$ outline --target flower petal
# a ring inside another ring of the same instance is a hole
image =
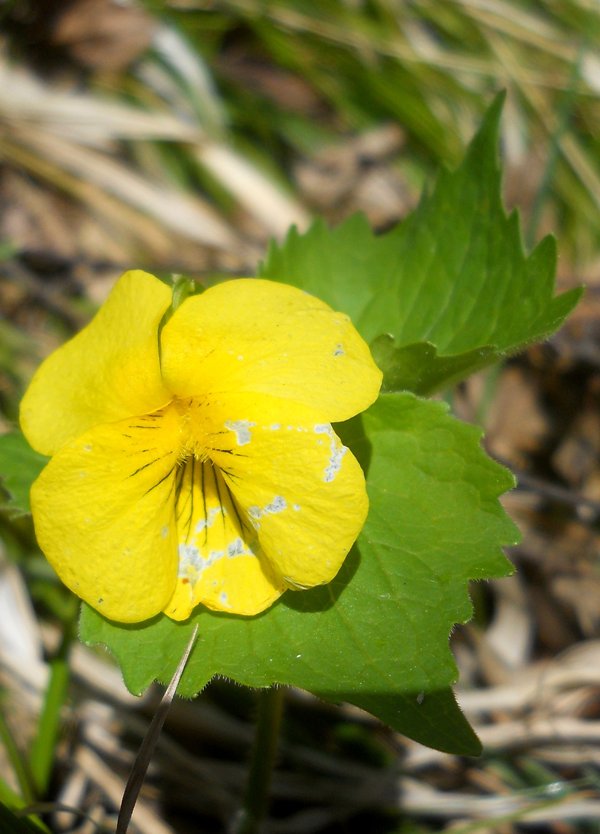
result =
[[[162,331],[162,366],[165,383],[179,396],[226,395],[241,392],[270,395],[295,401],[315,409],[322,421],[342,421],[367,408],[377,396],[381,382],[381,373],[374,363],[368,348],[346,315],[335,312],[318,299],[293,287],[260,279],[239,279],[214,286],[201,295],[188,298],[176,311]]]
[[[122,622],[142,621],[160,612],[174,591],[177,571],[177,546],[174,519],[174,494],[177,460],[178,418],[171,407],[161,413],[94,428],[62,448],[51,460],[32,487],[31,500],[36,533],[40,546],[62,580],[73,592],[108,618]]]
[[[281,400],[239,395],[236,400],[213,410],[216,420],[208,454],[221,471],[235,501],[244,524],[251,524],[255,530],[259,545],[275,571],[288,587],[303,588],[329,582],[336,574],[361,529],[367,515],[368,503],[363,472],[352,453],[343,445],[329,424],[320,422],[312,410]]]
[[[149,274],[137,270],[125,273],[116,284],[106,302],[88,326],[46,359],[36,372],[22,401],[20,419],[23,432],[34,449],[50,456],[68,442],[94,426],[127,418],[131,415],[149,413],[166,404],[171,398],[161,380],[158,352],[158,325],[170,302],[171,293],[168,287]]]
[[[179,535],[179,568],[177,585],[174,595],[164,610],[169,617],[178,620],[186,619],[199,602],[212,609],[246,615],[257,614],[272,604],[285,591],[285,585],[273,575],[268,562],[260,555],[252,525],[244,525],[221,474],[210,461],[201,462],[192,458],[179,470],[176,488],[177,502],[176,512]]]

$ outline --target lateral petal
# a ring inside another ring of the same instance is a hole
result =
[[[191,458],[179,469],[176,487],[177,503],[176,508],[179,548],[179,565],[176,589],[164,612],[173,619],[182,620],[188,617],[195,606],[201,603],[210,609],[245,615],[257,614],[271,605],[285,591],[285,585],[275,576],[268,562],[261,553],[252,526],[244,522],[237,509],[221,473],[210,461],[202,462]]]
[[[50,355],[38,368],[21,403],[20,421],[23,432],[34,449],[46,455],[52,455],[65,444],[94,426],[124,419],[132,415],[149,413],[165,405],[171,398],[161,379],[158,349],[158,325],[170,302],[171,292],[167,286],[148,273],[135,270],[124,273],[115,285],[107,300],[93,319],[82,331]]]
[[[177,538],[174,520],[174,494],[178,449],[178,419],[172,407],[160,413],[96,427],[66,445],[53,457],[32,487],[31,502],[36,534],[41,548],[63,582],[78,596],[108,618],[121,622],[140,622],[160,612],[174,591],[177,572]]]
[[[221,471],[244,523],[252,525],[261,549],[276,573],[289,588],[305,588],[329,582],[336,574],[362,527],[369,509],[363,472],[350,450],[343,446],[330,424],[320,422],[317,414],[309,409],[273,398],[254,399],[250,396],[240,396],[222,408],[220,419],[216,420],[208,454]]]
[[[369,349],[346,315],[334,311],[318,299],[294,287],[260,279],[238,279],[214,286],[201,295],[188,298],[176,311],[162,331],[162,369],[165,382],[174,393],[182,397],[209,395],[227,396],[242,392],[274,396],[294,401],[314,409],[323,421],[342,421],[367,408],[377,396],[381,382],[381,373],[373,361]]]

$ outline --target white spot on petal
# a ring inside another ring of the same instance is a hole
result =
[[[238,446],[248,445],[251,441],[251,434],[250,429],[256,425],[256,423],[246,420],[237,420],[233,421],[226,421],[224,427],[232,431],[236,434],[236,441]]]
[[[247,552],[244,545],[243,541],[239,537],[236,539],[227,546],[227,557],[232,558],[236,556],[243,555]]]
[[[178,574],[178,578],[190,578],[191,574],[195,579],[198,573],[200,573],[204,567],[202,558],[199,551],[195,546],[184,544],[180,544],[178,548],[179,561]]]
[[[287,509],[287,500],[282,496],[275,496],[272,501],[267,504],[262,508],[257,505],[253,505],[248,508],[248,514],[256,530],[260,528],[259,519],[266,515],[279,513]]]
[[[275,496],[273,500],[268,504],[264,507],[263,514],[275,514],[281,512],[287,508],[287,502],[283,496]]]
[[[164,540],[165,539],[168,537],[169,530],[168,526],[164,526],[161,530],[161,536]]]
[[[342,345],[341,344],[337,344],[334,350],[333,355],[335,357],[345,355],[345,352]]]
[[[209,567],[213,565],[222,558],[226,555],[225,550],[211,550],[206,560],[206,567]]]
[[[329,464],[326,468],[324,478],[325,482],[329,482],[333,481],[340,469],[342,464],[342,460],[348,449],[344,446],[340,446],[333,449]]]
[[[330,459],[323,476],[325,482],[332,482],[341,468],[343,458],[348,450],[345,446],[341,445],[330,424],[315,424],[314,428],[315,434],[327,434],[330,439]]]
[[[93,447],[92,444],[88,443],[83,446],[83,451],[88,452],[88,453],[92,451]]]
[[[200,519],[195,528],[195,532],[198,533],[206,528],[211,527],[214,522],[216,517],[220,514],[226,514],[225,508],[218,507],[214,507],[209,510],[206,519]]]

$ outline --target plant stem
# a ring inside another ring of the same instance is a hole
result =
[[[268,811],[271,779],[277,750],[285,690],[281,687],[270,687],[259,692],[255,742],[253,748],[243,804],[240,812],[233,826],[232,834],[259,834]]]

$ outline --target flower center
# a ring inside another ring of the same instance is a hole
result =
[[[210,445],[210,438],[212,433],[209,426],[209,414],[208,401],[190,398],[175,398],[171,406],[176,410],[178,419],[180,452],[179,456],[181,461],[192,457],[197,460],[204,461],[208,459],[208,449]]]

